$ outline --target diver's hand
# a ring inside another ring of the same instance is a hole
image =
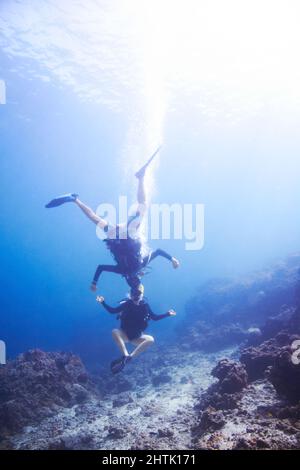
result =
[[[171,261],[174,269],[177,269],[180,265],[180,263],[176,258],[172,257]]]
[[[176,316],[177,315],[176,311],[175,311],[172,309],[168,311],[169,316]]]
[[[90,287],[90,289],[92,292],[96,292],[97,288],[96,284],[94,283],[92,283]]]
[[[102,304],[104,301],[104,297],[102,296],[97,296],[96,299],[96,301]]]

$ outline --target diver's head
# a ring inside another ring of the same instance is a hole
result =
[[[140,283],[137,287],[131,288],[130,293],[130,297],[133,302],[138,304],[143,298],[144,294],[144,286],[141,284]]]

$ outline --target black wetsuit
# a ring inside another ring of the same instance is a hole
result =
[[[139,215],[138,211],[134,216],[130,217],[127,223],[127,231],[126,238],[121,238],[117,229],[117,235],[115,239],[110,239],[108,238],[104,241],[112,254],[117,264],[115,265],[98,265],[93,280],[93,284],[97,285],[100,275],[104,272],[109,272],[119,274],[125,277],[128,284],[131,288],[136,288],[141,282],[141,271],[152,261],[158,256],[162,256],[170,261],[172,260],[172,256],[160,249],[155,250],[145,257],[142,257],[142,244],[139,238],[134,238],[129,235],[129,226]],[[105,230],[108,231],[108,225]]]
[[[102,304],[106,310],[110,313],[115,314],[120,313],[121,326],[120,324],[121,329],[125,332],[129,340],[133,340],[139,338],[148,325],[148,321],[151,320],[157,321],[170,316],[169,313],[158,315],[154,314],[151,309],[148,303],[142,300],[139,304],[135,304],[131,299],[119,303],[121,304],[117,307],[112,307],[104,302]]]

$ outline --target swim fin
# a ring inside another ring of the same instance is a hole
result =
[[[122,356],[122,357],[113,361],[112,362],[110,368],[111,366],[111,372],[114,374],[116,374],[122,371],[127,363],[131,360],[131,356]]]
[[[152,161],[158,153],[160,150],[162,146],[160,145],[153,154],[142,168],[135,173],[135,175],[138,179],[143,177],[147,168]]]
[[[78,194],[72,193],[68,193],[70,194],[66,194],[53,199],[44,207],[49,208],[57,207],[63,204],[68,202],[72,202],[76,200],[78,196]]]

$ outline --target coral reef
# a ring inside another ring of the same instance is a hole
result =
[[[243,342],[254,345],[273,337],[289,323],[292,316],[300,329],[300,315],[295,315],[298,305],[299,293],[295,292],[297,283],[299,279],[300,255],[296,254],[265,270],[242,278],[230,280],[212,280],[199,288],[196,296],[186,303],[186,322],[180,325],[181,340],[185,350],[217,351]]]
[[[245,369],[241,364],[231,361],[227,359],[222,359],[212,371],[212,375],[219,379],[219,389],[221,393],[225,393],[232,394],[240,391],[247,386],[248,375]]]
[[[97,374],[91,377],[78,357],[68,353],[48,353],[38,350],[28,351],[0,368],[0,449],[7,449],[210,449],[300,449],[300,353],[300,307],[299,256],[294,256],[272,269],[235,282],[212,282],[199,290],[199,295],[188,304],[188,319],[182,322],[178,340],[173,345],[160,343],[130,363],[120,375],[112,376],[108,369],[98,369]]]
[[[19,356],[16,360],[8,362],[6,366],[0,368],[0,438],[4,438],[8,434],[19,431],[26,425],[38,422],[44,418],[56,413],[63,407],[70,407],[77,403],[81,403],[87,400],[95,391],[84,367],[79,358],[71,354],[61,353],[47,353],[40,350],[31,350]]]
[[[200,398],[195,408],[198,413],[197,423],[193,430],[195,447],[200,448],[223,449],[300,449],[300,366],[297,355],[295,362],[295,348],[300,345],[300,335],[294,333],[298,331],[299,308],[289,318],[280,325],[286,329],[277,333],[275,337],[267,340],[258,345],[244,349],[241,353],[240,362],[234,363],[225,359],[221,360],[211,373],[220,380],[211,386]]]
[[[19,421],[16,428],[6,428],[0,443],[0,448],[27,449],[176,449],[191,449],[191,428],[195,415],[194,408],[199,390],[207,388],[214,380],[211,371],[223,355],[230,356],[233,351],[229,350],[211,355],[196,353],[185,353],[178,362],[178,347],[164,349],[154,345],[152,350],[129,365],[125,375],[112,376],[107,372],[100,371],[98,376],[92,383],[90,379],[83,385],[89,395],[86,400],[69,399],[57,402],[56,394],[48,395],[47,407],[51,408],[50,412],[42,415],[39,411],[29,420]],[[70,382],[57,375],[55,379],[68,389],[70,384],[76,383],[77,375],[85,372],[79,367]],[[60,355],[39,352],[43,357],[43,365],[47,364]],[[31,406],[38,409],[42,403],[42,397],[34,395],[31,399]],[[31,386],[25,382],[20,396],[27,397]],[[15,370],[15,361],[8,365],[10,370]],[[71,362],[78,360],[72,356]],[[24,360],[19,358],[18,363]],[[17,380],[23,380],[20,376]],[[19,403],[23,402],[20,398]]]
[[[194,447],[200,449],[298,449],[300,445],[300,433],[299,406],[289,406],[286,401],[281,400],[270,382],[266,379],[253,381],[238,392],[228,393],[222,393],[221,379],[218,384],[213,384],[201,398],[194,409],[198,415],[197,421],[192,430]],[[230,407],[228,405],[230,398]]]

